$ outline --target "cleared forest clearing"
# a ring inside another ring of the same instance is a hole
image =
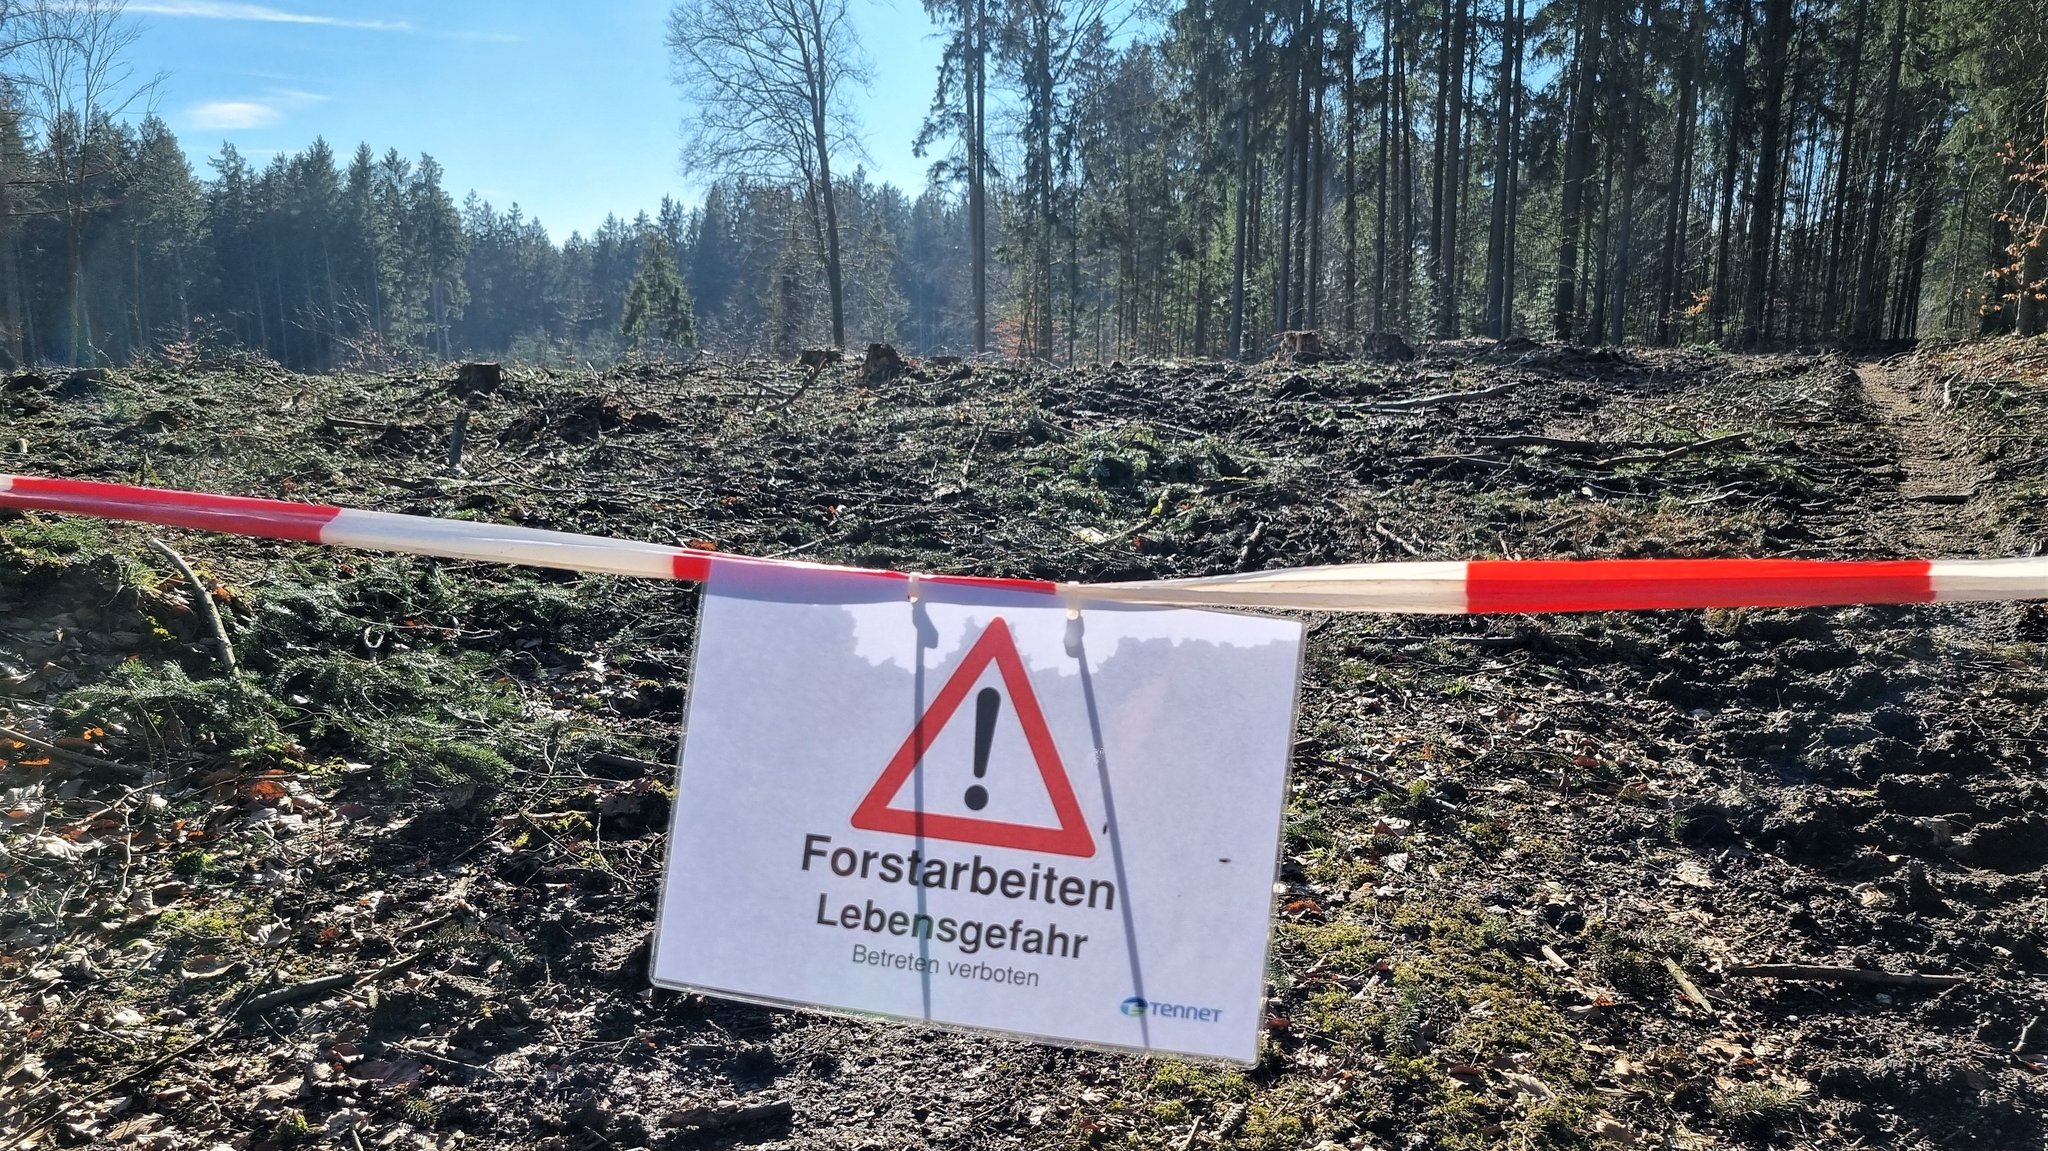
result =
[[[1007,1147],[2029,1147],[2048,1139],[2048,614],[2037,604],[1439,619],[1313,616],[1274,931],[1268,1053],[1251,1072],[1080,1052],[739,1005],[649,989],[644,970],[697,603],[692,589],[0,513],[0,873],[0,1147]],[[1412,363],[927,367],[874,389],[773,364],[667,366],[453,384],[454,371],[314,378],[247,357],[107,374],[15,376],[0,391],[4,470],[340,503],[911,570],[1098,580],[1408,557],[2019,555],[2048,546],[2048,401],[2031,342],[1987,343],[1882,362],[1517,344],[1442,344]],[[241,675],[228,677],[156,534],[193,564],[228,620]],[[449,434],[466,411],[461,469],[449,468]]]

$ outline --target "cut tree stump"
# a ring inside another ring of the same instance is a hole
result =
[[[882,343],[871,343],[858,371],[858,378],[861,383],[872,386],[887,382],[908,371],[908,366],[900,355],[892,346]]]
[[[1281,333],[1279,352],[1280,357],[1300,357],[1304,356],[1320,358],[1328,353],[1319,331],[1311,330],[1294,330]]]
[[[494,392],[500,387],[503,381],[503,370],[501,364],[494,362],[470,362],[459,365],[455,382],[455,391],[465,395]]]
[[[1403,339],[1394,333],[1371,333],[1361,337],[1361,354],[1377,359],[1404,362],[1412,361],[1416,356],[1414,349]]]

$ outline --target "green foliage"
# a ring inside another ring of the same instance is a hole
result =
[[[695,343],[694,306],[688,289],[678,273],[673,247],[663,243],[658,235],[648,234],[642,237],[639,265],[628,288],[624,306],[621,330],[629,344],[642,348],[649,346],[687,347]]]
[[[120,663],[101,681],[78,688],[60,701],[58,712],[67,726],[141,725],[172,745],[209,744],[239,758],[259,754],[283,740],[280,720],[284,713],[277,700],[246,678],[194,680],[175,662],[153,663],[137,658]]]

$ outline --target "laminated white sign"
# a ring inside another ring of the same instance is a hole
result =
[[[1207,611],[1088,607],[1076,615],[1046,593],[924,584],[912,600],[902,581],[849,573],[715,564],[705,593],[652,970],[655,983],[745,999],[890,1016],[1079,1043],[1254,1062],[1257,1052],[1277,842],[1295,707],[1303,629],[1294,621]]]

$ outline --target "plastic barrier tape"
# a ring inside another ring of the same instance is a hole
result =
[[[950,575],[927,575],[750,558],[591,535],[283,501],[85,481],[0,474],[0,507],[79,514],[279,539],[478,561],[702,582],[713,563],[856,572],[881,579],[1040,592],[1074,602],[1432,614],[1535,613],[1726,607],[1768,607],[2048,599],[2048,559],[1849,561],[1774,559],[1493,560],[1347,564],[1196,578],[1089,584]]]

